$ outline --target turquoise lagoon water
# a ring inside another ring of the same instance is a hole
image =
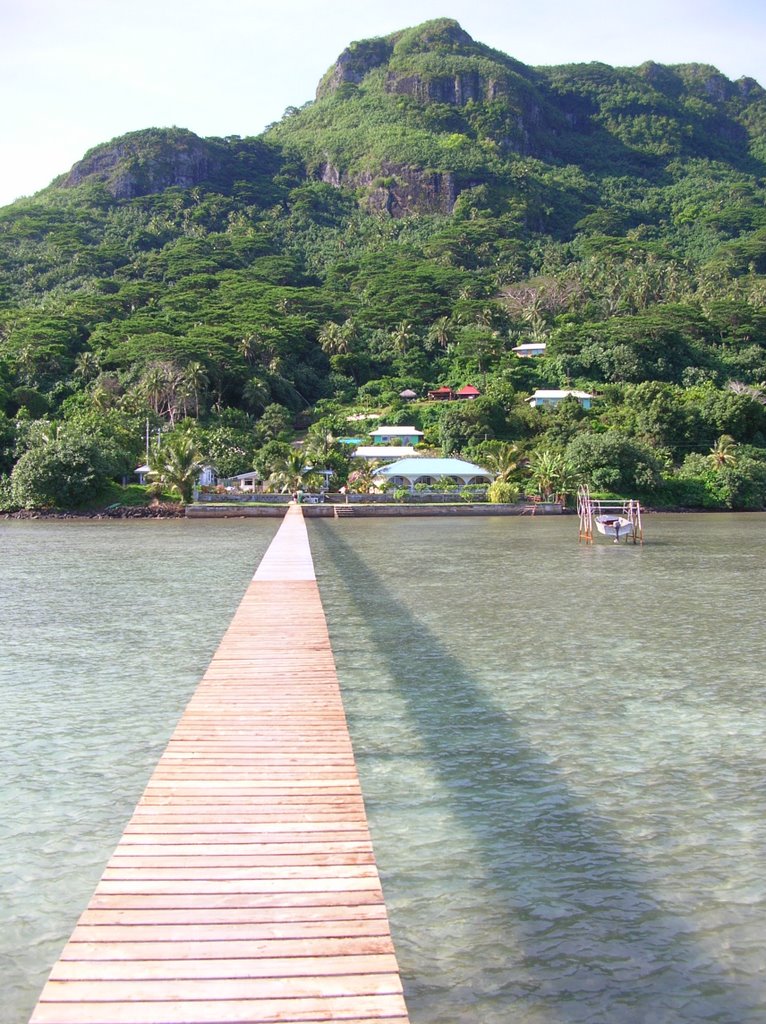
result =
[[[766,573],[766,516],[650,517],[644,549],[606,544],[580,548],[572,518],[311,521],[310,534],[413,1024],[536,1024],[766,1021],[764,938],[766,806],[763,596]],[[0,523],[3,549],[0,692],[3,733],[0,957],[7,1024],[25,1022],[47,972],[90,893],[172,728],[276,527],[272,522]]]

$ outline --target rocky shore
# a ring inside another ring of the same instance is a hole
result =
[[[4,514],[2,518],[21,520],[52,519],[60,520],[79,519],[144,519],[181,518],[185,517],[185,506],[175,503],[167,502],[144,506],[113,505],[103,509],[67,511],[61,510],[40,510],[28,509]]]

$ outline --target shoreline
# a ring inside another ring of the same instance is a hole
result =
[[[153,506],[118,506],[95,510],[59,510],[31,509],[0,513],[0,519],[21,521],[46,520],[204,519],[283,518],[290,504],[255,504],[247,505],[202,503],[183,506],[172,502]],[[306,518],[353,518],[430,517],[525,516],[529,518],[576,515],[576,510],[557,506],[535,507],[508,504],[468,503],[391,504],[354,502],[349,504],[305,504],[301,506]],[[667,514],[742,514],[730,509],[714,509],[671,507],[641,507],[644,515]],[[763,514],[766,510],[749,510],[751,514]]]
[[[81,510],[25,509],[0,514],[0,518],[7,520],[59,520],[82,519],[100,520],[109,519],[157,519],[184,518],[186,514],[185,506],[173,503],[162,503],[154,506],[112,506],[102,509]]]
[[[569,510],[563,510],[559,505],[535,508],[525,505],[478,503],[426,503],[418,504],[370,502],[328,503],[319,504],[302,504],[301,508],[306,518],[355,518],[423,516],[510,516],[555,515],[570,514]],[[249,505],[201,503],[187,506],[186,518],[205,519],[264,517],[283,517],[290,505],[253,504]]]
[[[94,510],[22,510],[0,514],[1,519],[22,521],[41,520],[169,519],[283,518],[291,504],[215,505],[206,503],[186,506],[145,507],[125,506],[116,509]],[[428,505],[382,504],[364,504],[336,505],[329,503],[316,505],[306,504],[301,506],[306,518],[336,518],[335,509],[342,509],[337,518],[358,517],[434,516],[527,515],[573,515],[572,510],[558,508],[551,510],[536,509],[533,514],[528,508],[507,505],[433,504]]]

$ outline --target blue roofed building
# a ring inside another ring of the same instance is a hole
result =
[[[403,459],[380,468],[376,474],[377,480],[389,480],[400,486],[407,486],[412,490],[417,483],[432,484],[441,479],[448,478],[461,485],[491,483],[494,474],[479,466],[457,458],[423,458],[411,457]]]

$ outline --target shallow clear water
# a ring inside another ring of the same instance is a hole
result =
[[[763,971],[766,837],[764,584],[766,580],[766,516],[679,516],[650,518],[646,547],[578,546],[572,519],[392,520],[311,523],[313,545],[413,1023],[418,1024],[568,1024],[576,1022],[766,1021],[766,976]]]
[[[766,516],[679,516],[649,518],[644,549],[606,544],[579,548],[573,519],[350,520],[310,522],[310,532],[413,1024],[533,1024],[766,1021],[763,921],[766,804],[763,597],[766,568]],[[0,578],[0,722],[3,732],[0,802],[0,951],[5,1024],[22,1024],[114,844],[277,524],[272,521],[161,523],[0,523],[3,569]]]
[[[0,1020],[5,1024],[21,1024],[27,1020],[47,975],[87,901],[189,697],[217,645],[278,523],[274,521],[172,521],[0,521],[0,848]]]

